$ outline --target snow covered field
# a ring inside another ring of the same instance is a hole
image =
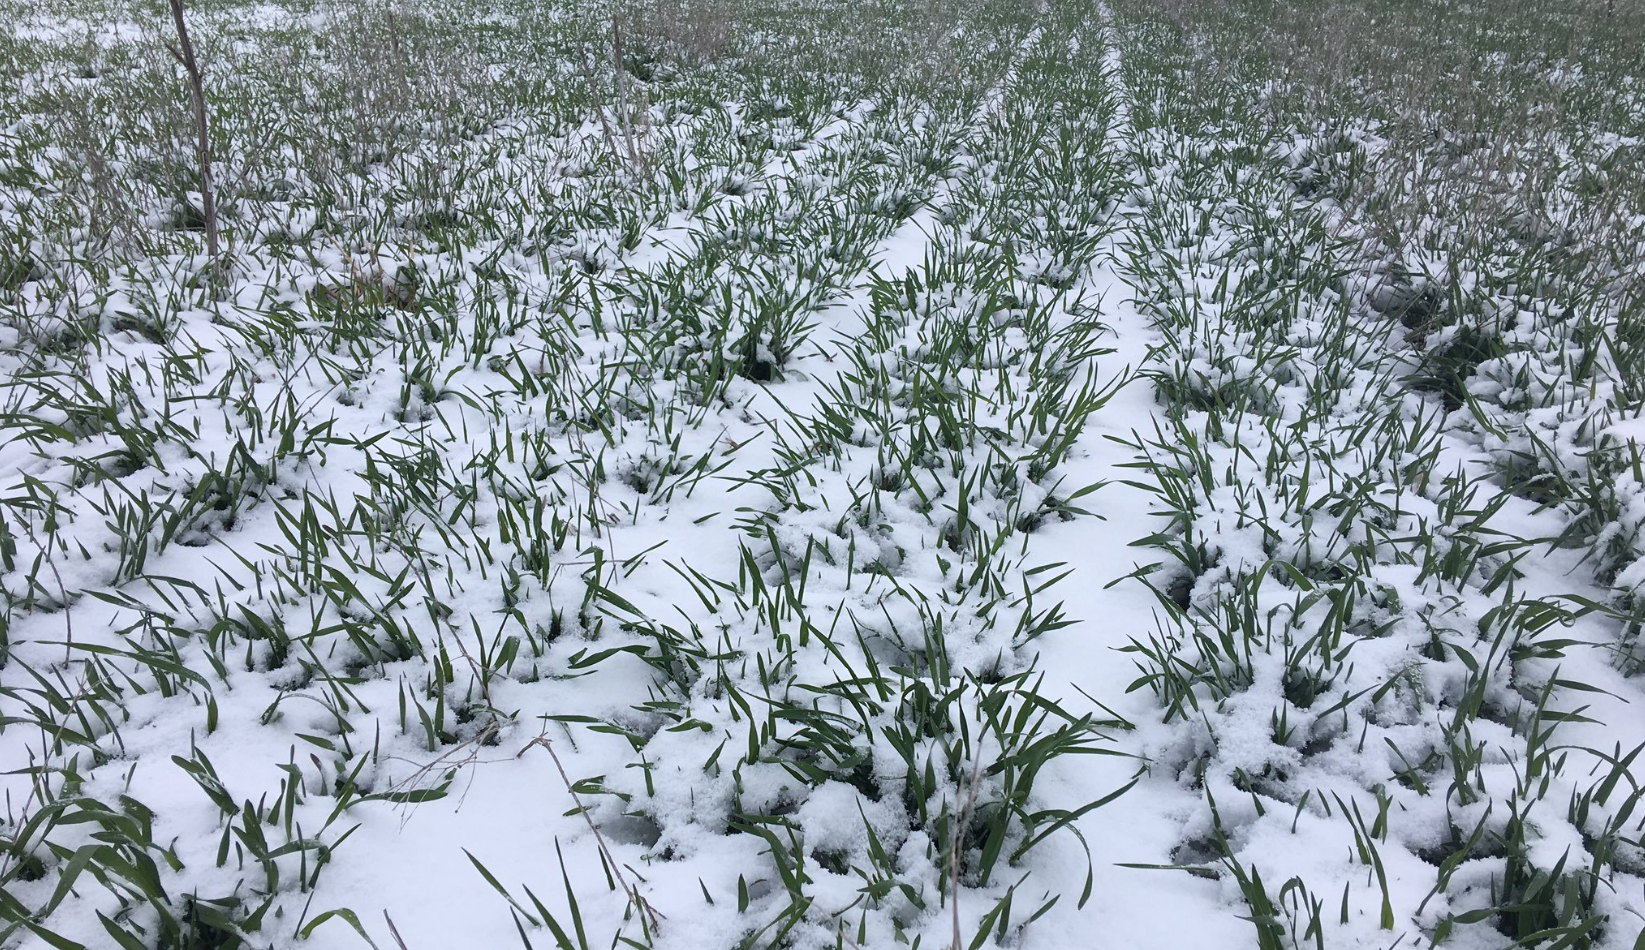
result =
[[[224,250],[208,256],[192,119],[169,10],[150,0],[0,0],[0,890],[0,948],[841,948],[1645,948],[1645,61],[1645,9],[1597,0],[1230,0],[871,0],[194,0],[187,6],[210,112]]]

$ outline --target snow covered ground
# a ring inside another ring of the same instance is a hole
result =
[[[1626,163],[1645,129],[1645,90],[1601,39],[1544,61],[1483,27],[1467,56],[1479,79],[1557,89],[1565,110],[1517,160],[1515,186],[1407,201],[1434,181],[1471,183],[1497,141],[1415,107],[1390,112],[1376,81],[1344,81],[1327,107],[1288,98],[1325,81],[1252,52],[1252,36],[1322,43],[1308,20],[1151,3],[728,0],[190,3],[212,114],[226,251],[206,256],[187,94],[168,51],[170,13],[125,0],[3,4],[0,154],[0,789],[0,947],[1030,947],[1645,947],[1644,480],[1640,470],[1644,202]]]

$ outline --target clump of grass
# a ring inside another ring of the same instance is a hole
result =
[[[1411,383],[1412,388],[1438,394],[1446,411],[1455,411],[1468,401],[1470,380],[1481,365],[1506,355],[1506,348],[1498,336],[1474,326],[1461,326],[1442,344],[1431,349],[1423,356],[1421,366]]]

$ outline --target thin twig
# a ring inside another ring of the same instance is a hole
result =
[[[526,745],[516,756],[522,756],[533,747],[540,746],[547,750],[561,776],[565,787],[594,836],[597,846],[631,904],[646,916],[651,931],[655,931],[662,916],[630,885],[605,840],[598,826],[593,820],[589,808],[582,802],[549,739],[546,730]]]
[[[410,775],[388,787],[389,793],[397,793],[404,789],[413,791],[430,788],[424,781],[437,770],[442,770],[449,776],[467,767],[501,760],[483,760],[480,755],[487,742],[496,737],[501,731],[500,721],[493,718],[475,735],[456,744],[425,764],[400,756],[384,756],[383,761],[405,763],[414,767]],[[401,829],[409,823],[413,810],[409,801],[402,801]],[[456,802],[459,811],[466,800],[467,788]],[[471,771],[469,787],[473,786],[473,775]]]
[[[184,69],[188,77],[197,133],[197,158],[199,165],[202,200],[202,214],[206,231],[209,258],[216,260],[219,250],[219,236],[211,166],[212,162],[210,146],[208,113],[203,88],[203,77],[198,65],[185,21],[183,0],[170,0],[170,6],[178,36],[177,44],[167,43],[167,48]]]
[[[632,169],[637,175],[641,170],[641,160],[635,145],[631,122],[626,73],[623,62],[623,46],[620,18],[614,17],[612,21],[612,55],[618,101],[617,106],[619,120]]]
[[[580,48],[584,75],[588,85],[592,104],[598,117],[606,139],[613,155],[620,158],[621,152],[616,133],[607,114],[602,98],[599,93],[597,80],[586,47]]]

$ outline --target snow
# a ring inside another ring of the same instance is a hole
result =
[[[0,668],[0,785],[7,794],[7,899],[49,913],[0,933],[0,947],[105,946],[112,928],[157,941],[163,915],[230,895],[254,946],[490,947],[626,941],[663,948],[944,946],[1234,948],[1271,925],[1291,944],[1366,947],[1432,940],[1460,914],[1494,907],[1507,870],[1588,869],[1600,836],[1620,855],[1591,900],[1603,948],[1629,947],[1645,898],[1634,813],[1645,733],[1622,596],[1645,589],[1645,489],[1623,469],[1605,470],[1617,513],[1581,546],[1562,542],[1582,514],[1510,483],[1516,465],[1575,481],[1645,434],[1640,420],[1579,394],[1560,358],[1573,343],[1487,280],[1457,280],[1504,313],[1505,353],[1478,363],[1464,408],[1398,384],[1421,369],[1412,343],[1381,312],[1450,284],[1443,254],[1415,249],[1398,267],[1360,253],[1351,207],[1299,193],[1333,148],[1387,148],[1373,127],[1246,146],[1237,130],[1173,126],[1126,61],[1145,44],[1102,15],[1045,4],[983,31],[958,74],[903,72],[889,91],[809,90],[767,77],[659,101],[636,132],[658,172],[628,168],[593,117],[496,116],[463,144],[348,171],[331,206],[298,202],[321,179],[292,168],[288,188],[235,221],[237,259],[214,274],[186,233],[119,268],[22,281],[5,331],[5,665]],[[115,48],[154,37],[157,21],[14,16],[17,38]],[[209,31],[333,30],[340,7],[263,4],[201,20]],[[51,196],[6,184],[0,220],[38,221]],[[1458,924],[1447,946],[1500,946],[1488,921]],[[123,883],[117,869],[147,863],[164,895]],[[101,335],[94,346],[71,340],[88,314]],[[1276,916],[1253,921],[1252,881]]]

